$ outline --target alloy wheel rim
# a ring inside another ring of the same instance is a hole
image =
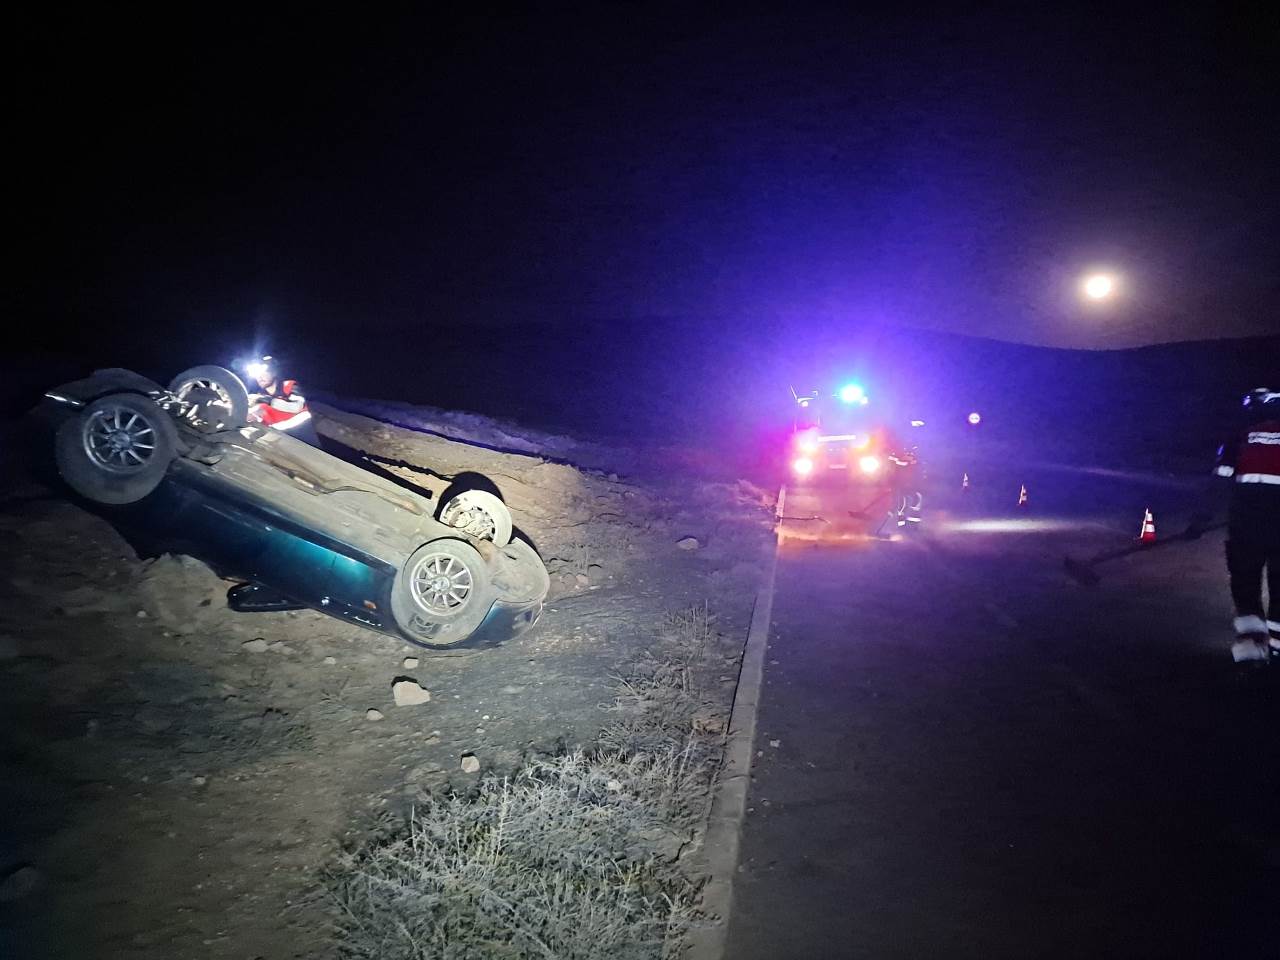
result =
[[[216,381],[208,379],[194,379],[180,384],[174,392],[179,398],[185,400],[193,388],[201,388],[211,392],[217,396],[218,401],[210,401],[208,405],[216,405],[229,410],[233,407],[230,394],[224,386]]]
[[[143,469],[152,461],[156,447],[156,431],[148,419],[138,412],[124,406],[114,406],[96,411],[86,422],[83,432],[84,449],[90,460],[99,467],[115,473],[133,473]]]
[[[448,553],[433,553],[423,558],[415,568],[411,581],[411,589],[415,602],[427,612],[436,616],[445,616],[458,613],[467,605],[474,586],[474,579],[471,571],[465,563]]]

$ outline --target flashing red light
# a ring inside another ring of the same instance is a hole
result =
[[[817,452],[819,445],[818,430],[810,429],[801,432],[796,435],[796,447],[801,453],[810,454]]]

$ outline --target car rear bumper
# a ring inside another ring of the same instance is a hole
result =
[[[857,464],[833,463],[818,460],[809,473],[802,475],[793,474],[790,482],[797,486],[815,486],[854,487],[862,489],[890,486],[884,467],[873,473],[864,472]]]

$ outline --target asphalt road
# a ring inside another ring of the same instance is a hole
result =
[[[1280,957],[1280,664],[1246,671],[1231,664],[1221,529],[1184,542],[1170,539],[1205,502],[1200,485],[1098,472],[1029,467],[1017,475],[978,471],[982,481],[963,497],[950,486],[922,528],[886,542],[865,537],[881,520],[877,507],[864,522],[848,516],[849,492],[789,490],[754,763],[727,953],[730,958]],[[1155,511],[1161,544],[1099,564],[1099,582],[1086,586],[1064,573],[1063,555],[1083,558],[1130,547],[1147,504]],[[1013,507],[1022,482],[1028,485],[1030,509]]]

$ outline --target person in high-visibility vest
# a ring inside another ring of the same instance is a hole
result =
[[[1235,661],[1266,660],[1273,654],[1280,654],[1280,391],[1259,387],[1244,398],[1247,426],[1220,448],[1215,474],[1233,481],[1228,517],[1226,557],[1236,615],[1234,625],[1237,638],[1232,650]],[[1268,586],[1270,610],[1264,611],[1262,589],[1264,570]]]
[[[270,357],[264,357],[259,361],[249,364],[248,371],[255,379],[260,392],[250,394],[250,419],[287,433],[313,446],[321,446],[307,402],[296,380],[280,379],[274,359]]]
[[[891,466],[892,506],[898,528],[923,522],[923,469],[918,448],[918,433],[913,428],[910,440],[905,439],[894,431],[884,430],[883,435],[887,456]],[[923,420],[912,420],[912,428],[925,426]]]

